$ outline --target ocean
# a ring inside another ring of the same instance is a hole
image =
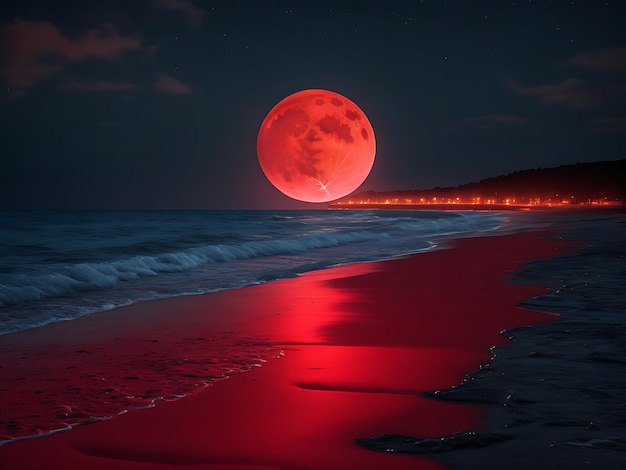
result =
[[[377,260],[432,249],[440,237],[494,230],[503,225],[507,216],[496,212],[390,211],[122,211],[8,212],[0,213],[0,335],[104,311],[142,301],[213,292],[291,277],[304,272],[357,262]]]
[[[482,430],[432,440],[411,436],[379,436],[364,444],[371,449],[429,455],[457,469],[501,468],[516,469],[578,468],[626,469],[626,392],[626,213],[623,209],[575,210],[534,212],[367,211],[218,211],[0,212],[0,335],[74,318],[146,300],[213,292],[276,280],[327,267],[390,258],[437,248],[448,237],[535,229],[556,230],[553,236],[582,242],[568,256],[531,262],[510,281],[548,286],[549,294],[525,301],[523,307],[560,315],[554,322],[502,332],[513,342],[493,349],[493,362],[472,374],[460,386],[427,394],[430,398],[480,406],[487,411]]]

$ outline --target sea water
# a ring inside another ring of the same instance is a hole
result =
[[[506,220],[505,214],[493,212],[392,211],[102,211],[0,212],[0,334],[5,334],[148,300],[213,292],[271,281],[326,267],[387,258],[432,249],[441,236],[489,231],[499,228]]]

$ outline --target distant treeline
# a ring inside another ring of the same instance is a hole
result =
[[[624,201],[626,189],[626,159],[615,161],[607,161],[588,163],[580,163],[550,168],[540,168],[517,171],[506,175],[488,178],[477,182],[464,184],[456,187],[440,187],[424,190],[410,190],[385,192],[369,191],[350,196],[342,199],[344,203],[349,200],[362,202],[367,201],[381,203],[385,201],[417,204],[426,202],[431,204],[435,198],[442,202],[458,199],[467,202],[480,200],[483,204],[489,201],[499,203],[509,199],[518,203],[536,202],[544,203],[548,201],[575,203],[588,203],[592,201]]]

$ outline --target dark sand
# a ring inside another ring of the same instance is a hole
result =
[[[130,411],[112,419],[37,439],[19,440],[0,447],[0,466],[3,470],[45,468],[80,469],[167,469],[171,468],[242,469],[438,469],[443,465],[427,458],[369,451],[353,441],[387,433],[433,438],[479,429],[484,412],[481,408],[427,399],[421,393],[459,384],[467,374],[490,360],[490,348],[508,341],[499,333],[504,329],[550,321],[552,316],[519,308],[519,301],[547,292],[543,287],[505,283],[528,260],[565,254],[563,241],[540,239],[540,232],[455,240],[452,248],[389,261],[361,264],[310,273],[294,279],[212,294],[144,303],[20,333],[0,336],[0,434],[12,436],[48,430],[57,417],[66,415],[68,423],[81,421],[91,414],[114,414],[126,407],[183,391],[190,395],[180,400],[158,402],[154,408]],[[213,384],[202,390],[196,385],[204,380]]]

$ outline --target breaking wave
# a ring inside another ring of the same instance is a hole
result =
[[[335,233],[331,232],[320,232],[292,238],[252,241],[234,245],[213,245],[191,248],[178,252],[163,253],[157,256],[134,256],[130,258],[96,263],[65,264],[56,266],[56,272],[35,275],[21,274],[14,276],[14,285],[0,285],[0,305],[14,305],[29,301],[98,289],[115,287],[119,281],[126,281],[168,273],[185,271],[202,265],[276,255],[301,253],[307,251],[386,238],[387,234],[376,234],[364,232]]]

